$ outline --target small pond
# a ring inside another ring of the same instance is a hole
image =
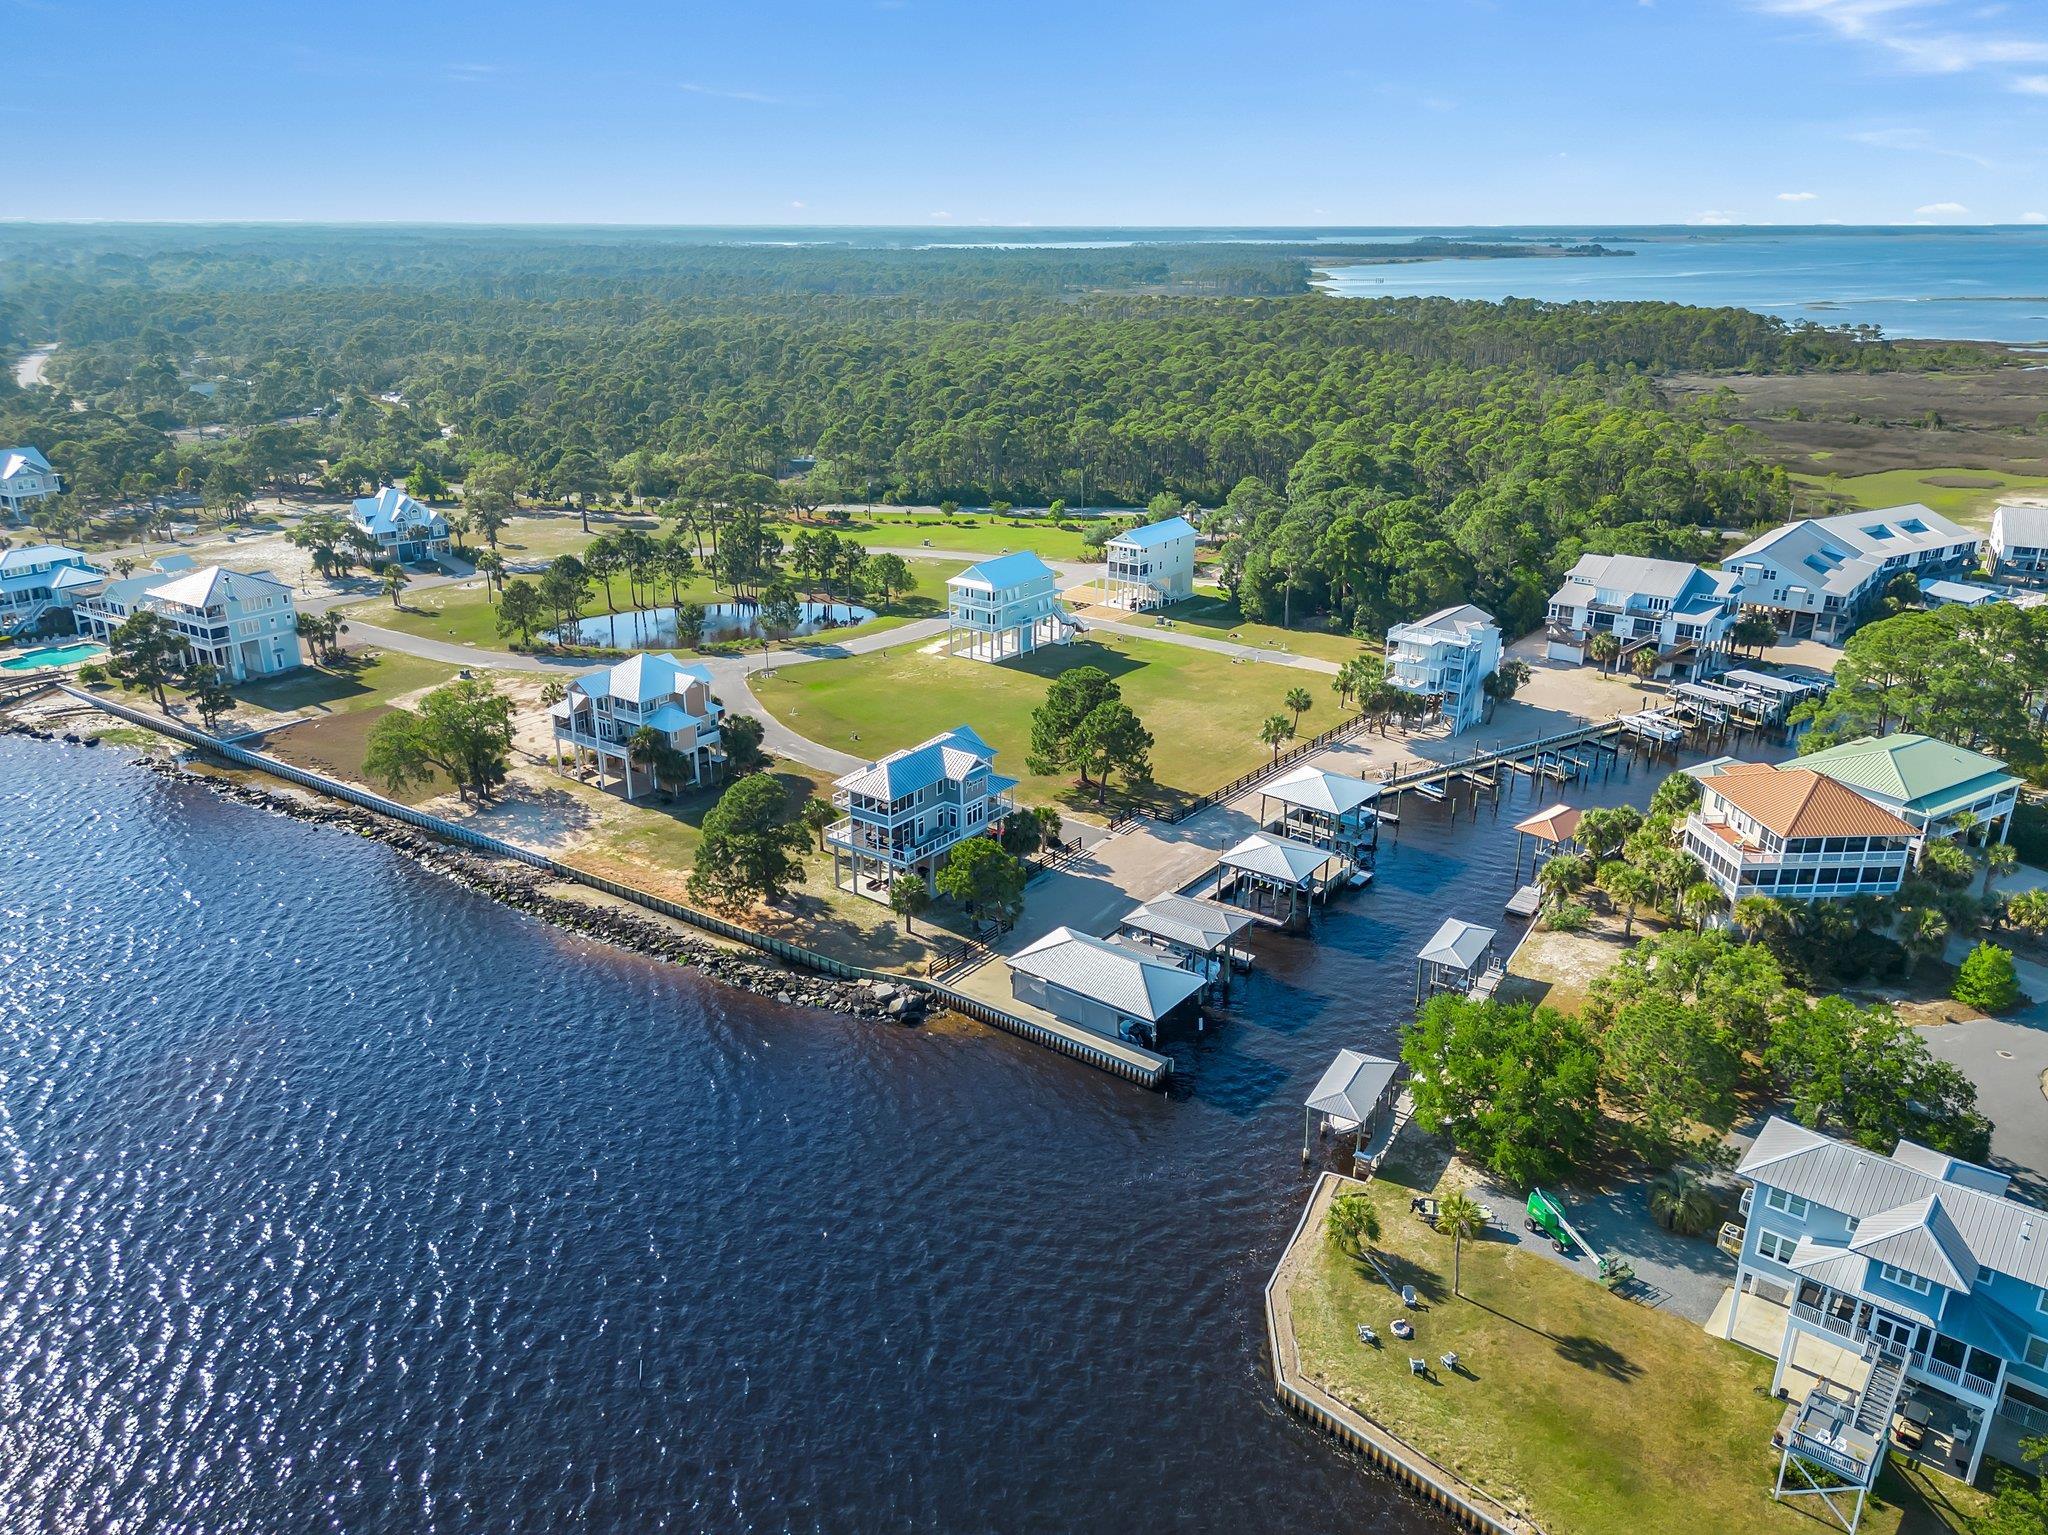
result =
[[[587,617],[557,636],[569,643],[627,649],[639,649],[678,644],[676,608],[665,606]],[[705,643],[760,635],[757,603],[727,602],[706,607],[700,638]],[[854,604],[807,602],[800,604],[800,621],[793,634],[800,636],[866,622],[877,616],[872,609]]]

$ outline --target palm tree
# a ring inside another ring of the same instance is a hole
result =
[[[1699,880],[1684,887],[1679,896],[1679,906],[1681,914],[1691,917],[1698,929],[1703,932],[1707,919],[1719,905],[1723,898],[1720,890],[1709,881]]]
[[[1921,960],[1930,955],[1937,955],[1944,949],[1949,932],[1948,920],[1939,912],[1931,909],[1918,909],[1909,915],[1899,936],[1908,960],[1908,976],[1912,974]]]
[[[1293,729],[1286,715],[1276,714],[1267,718],[1261,725],[1258,737],[1262,744],[1268,744],[1272,750],[1272,759],[1276,764],[1279,746],[1293,735]]]
[[[487,599],[494,600],[496,589],[501,585],[506,568],[504,558],[495,549],[485,549],[478,552],[474,561],[474,568],[486,578]]]
[[[1641,905],[1655,897],[1655,886],[1651,876],[1620,858],[1601,865],[1596,882],[1613,902],[1621,907],[1624,918],[1624,939],[1631,937],[1633,919]]]
[[[1586,647],[1586,655],[1598,665],[1608,668],[1619,655],[1621,647],[1619,641],[1612,632],[1602,631],[1591,636]]]
[[[2010,875],[2018,863],[2017,853],[2010,844],[2001,842],[1986,845],[1983,853],[1984,875],[1981,895],[1987,900],[1990,896],[1993,879]]]
[[[543,707],[550,711],[566,698],[566,685],[558,680],[550,680],[541,688],[540,699]],[[559,750],[559,736],[554,738],[555,765],[559,771],[561,764]]]
[[[826,801],[815,797],[806,801],[801,813],[802,822],[817,836],[820,852],[825,851],[824,833],[838,818],[838,812]]]
[[[1677,1171],[1653,1180],[1649,1196],[1649,1207],[1653,1217],[1662,1227],[1682,1235],[1696,1235],[1707,1230],[1719,1214],[1719,1206],[1711,1192],[1702,1181],[1686,1172]]]
[[[1290,710],[1294,716],[1293,729],[1298,731],[1300,717],[1312,707],[1313,699],[1308,689],[1298,686],[1289,690],[1283,700],[1284,706]]]
[[[1462,1189],[1446,1194],[1438,1203],[1435,1229],[1441,1234],[1451,1235],[1454,1245],[1454,1295],[1461,1295],[1461,1264],[1462,1242],[1467,1239],[1475,1239],[1484,1231],[1486,1224],[1485,1214],[1479,1205]]]
[[[666,737],[650,726],[643,725],[634,732],[627,742],[627,754],[630,763],[652,774],[657,791],[680,773],[684,756],[672,747]]]
[[[409,583],[409,578],[401,565],[395,561],[386,565],[382,573],[382,587],[395,609],[402,609],[402,594]]]
[[[1591,872],[1588,860],[1578,855],[1560,854],[1550,858],[1537,870],[1536,881],[1549,906],[1554,910],[1562,907],[1567,899],[1584,886]]]
[[[1791,914],[1786,903],[1770,896],[1750,895],[1736,901],[1731,913],[1734,920],[1744,931],[1749,941],[1786,933],[1791,929]]]
[[[1376,1205],[1368,1192],[1354,1189],[1338,1195],[1332,1200],[1327,1221],[1327,1229],[1330,1239],[1349,1252],[1360,1256],[1381,1239],[1382,1230]]]

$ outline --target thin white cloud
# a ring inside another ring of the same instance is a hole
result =
[[[1820,194],[1810,191],[1789,191],[1776,194],[1776,200],[1788,203],[1798,203],[1809,202],[1817,199]]]
[[[445,65],[444,74],[451,80],[464,83],[476,83],[500,74],[501,66],[489,63],[463,62],[454,62]]]
[[[1692,217],[1688,222],[1693,225],[1714,226],[1729,226],[1737,224],[1739,220],[1735,214],[1716,210],[1708,210]]]
[[[1959,215],[1966,214],[1970,211],[1964,204],[1952,201],[1942,201],[1919,206],[1914,212],[1921,215]]]
[[[1925,129],[1916,127],[1890,127],[1852,131],[1846,135],[1849,141],[1867,146],[1956,160],[1984,169],[1991,169],[1994,163],[1984,156],[1935,143]]]
[[[2014,89],[2025,94],[2048,95],[2048,74],[2020,76],[2012,82]]]
[[[683,92],[712,98],[763,105],[780,105],[780,98],[749,90],[714,87],[694,82],[679,82],[677,88]]]
[[[2020,215],[2019,222],[2026,224],[2048,224],[2048,213],[2036,211],[2030,211]]]
[[[1748,0],[1754,9],[1811,23],[1837,37],[1872,50],[1907,72],[1926,74],[1994,73],[2012,90],[2031,91],[2030,76],[2014,74],[2015,68],[2048,62],[2048,31],[2015,31],[2001,24],[2001,9],[1960,0]]]
[[[929,219],[937,221],[947,221],[952,220],[954,216],[951,212],[941,210],[932,212],[927,215]]]
[[[792,199],[789,203],[789,207],[794,210],[802,210],[806,208],[807,204],[802,200],[796,199]]]

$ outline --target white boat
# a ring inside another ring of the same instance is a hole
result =
[[[1373,870],[1366,868],[1355,868],[1346,881],[1347,886],[1352,889],[1364,888],[1372,883],[1374,876]]]

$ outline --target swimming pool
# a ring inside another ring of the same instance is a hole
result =
[[[15,654],[0,653],[0,671],[25,672],[66,666],[95,659],[105,654],[105,646],[95,642],[74,642],[68,644],[44,647]]]

